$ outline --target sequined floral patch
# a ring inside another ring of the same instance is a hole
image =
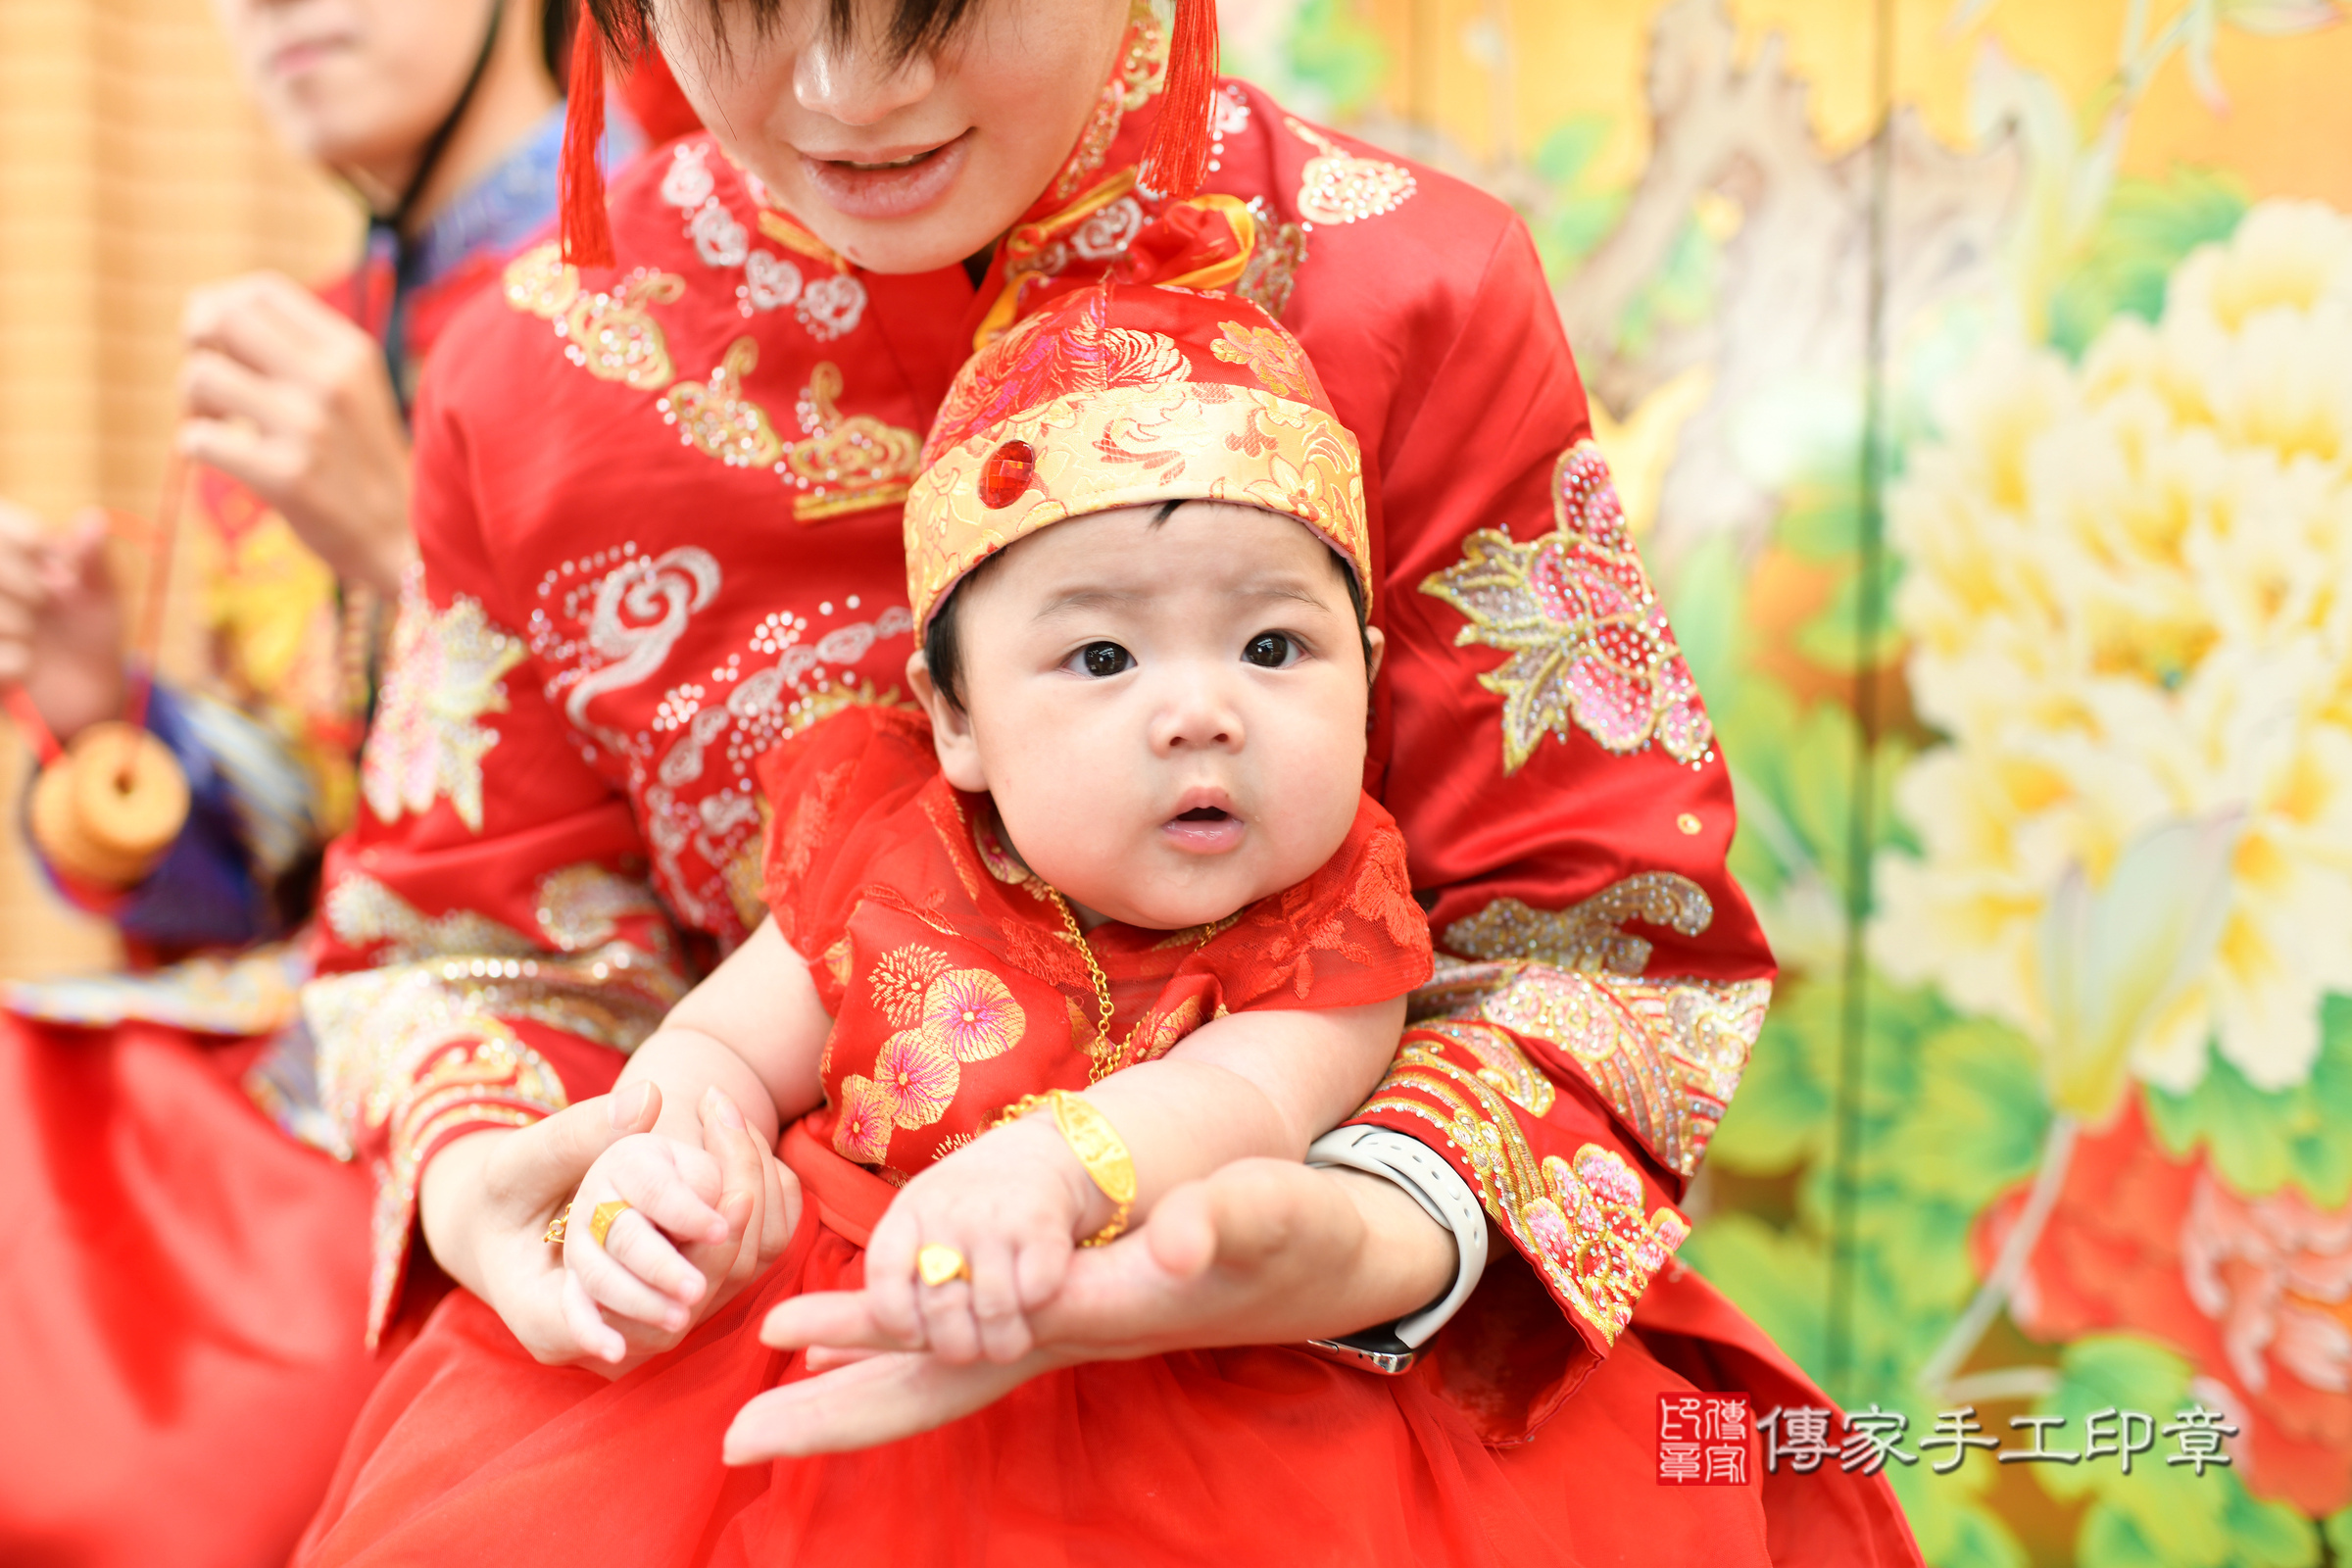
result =
[[[1623,514],[1598,448],[1587,440],[1564,452],[1553,472],[1554,530],[1523,545],[1499,530],[1482,529],[1466,538],[1462,563],[1425,578],[1420,590],[1454,606],[1470,622],[1457,634],[1456,645],[1482,644],[1509,654],[1501,667],[1480,677],[1482,686],[1503,697],[1504,771],[1523,766],[1547,731],[1566,741],[1573,724],[1613,754],[1630,756],[1654,742],[1675,760],[1697,766],[1712,759],[1713,732],[1693,680],[1624,524]]]
[[[1642,1290],[1690,1233],[1680,1213],[1662,1205],[1644,1218],[1641,1181],[1621,1155],[1592,1144],[1582,1145],[1572,1161],[1549,1155],[1542,1162],[1547,1193],[1527,1202],[1521,1220],[1541,1265],[1556,1281],[1573,1284],[1589,1311],[1606,1323],[1611,1341],[1626,1328]]]
[[[1416,192],[1417,180],[1410,171],[1393,163],[1349,155],[1329,137],[1294,118],[1284,117],[1287,127],[1317,150],[1318,156],[1309,159],[1302,169],[1297,207],[1302,218],[1313,223],[1350,223],[1396,210]]]
[[[523,642],[491,623],[478,600],[460,594],[444,610],[435,611],[423,594],[420,572],[412,571],[404,595],[378,712],[363,758],[362,794],[377,817],[388,824],[407,811],[422,814],[444,797],[466,828],[479,833],[483,825],[482,758],[498,741],[498,733],[478,722],[484,714],[507,710],[504,675],[525,658]]]

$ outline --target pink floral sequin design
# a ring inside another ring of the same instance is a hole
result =
[[[1692,678],[1624,524],[1623,514],[1598,448],[1586,440],[1561,455],[1553,473],[1554,530],[1523,545],[1499,530],[1480,530],[1467,537],[1461,564],[1426,578],[1421,590],[1453,605],[1470,622],[1457,635],[1456,646],[1478,643],[1503,650],[1510,656],[1481,683],[1504,698],[1503,728],[1506,772],[1522,766],[1547,731],[1566,741],[1573,723],[1613,754],[1628,755],[1654,742],[1676,760],[1699,766],[1712,757],[1713,732]]]
[[[1663,1205],[1644,1218],[1642,1181],[1623,1157],[1594,1144],[1581,1146],[1572,1163],[1550,1155],[1542,1163],[1548,1193],[1531,1200],[1520,1213],[1521,1224],[1544,1269],[1611,1342],[1623,1331],[1642,1291],[1690,1232],[1680,1214]]]

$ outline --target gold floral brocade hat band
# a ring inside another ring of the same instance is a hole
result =
[[[909,597],[918,635],[953,586],[988,556],[1054,522],[1133,505],[1203,498],[1255,507],[1295,517],[1348,560],[1370,604],[1372,573],[1357,443],[1340,420],[1298,341],[1248,301],[1221,293],[1135,283],[1106,283],[1055,299],[968,361],[955,380],[928,442],[904,514]]]

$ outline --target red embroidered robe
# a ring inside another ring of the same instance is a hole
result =
[[[1351,1005],[1401,995],[1429,975],[1428,934],[1405,878],[1403,842],[1380,806],[1365,799],[1347,842],[1312,878],[1211,926],[1173,934],[1106,924],[1075,946],[1058,901],[1004,853],[986,801],[947,787],[919,717],[869,708],[843,713],[765,759],[759,769],[770,805],[765,899],[836,1020],[821,1069],[829,1103],[786,1129],[782,1149],[806,1195],[799,1230],[778,1265],[672,1350],[618,1381],[535,1364],[478,1300],[455,1294],[386,1378],[300,1560],[308,1567],[470,1559],[631,1564],[1390,1562],[1501,1566],[1544,1562],[1862,1563],[1908,1560],[1882,1483],[1832,1472],[1777,1510],[1750,1486],[1692,1489],[1654,1504],[1652,1431],[1661,1399],[1687,1396],[1692,1383],[1638,1338],[1593,1373],[1560,1438],[1494,1446],[1443,1361],[1382,1379],[1280,1347],[1097,1362],[1044,1374],[981,1412],[924,1435],[864,1451],[722,1471],[719,1438],[741,1404],[806,1365],[760,1345],[754,1330],[771,1305],[800,1292],[858,1288],[864,1241],[906,1176],[983,1133],[1011,1100],[1052,1087],[1074,1087],[1165,1050],[1207,1016],[1230,1007]],[[1719,1338],[1710,1345],[1753,1396],[1789,1397],[1806,1387],[1773,1356]],[[1098,1030],[1097,967],[1116,1007],[1110,1031]]]
[[[407,607],[415,660],[392,677],[367,760],[372,806],[330,860],[323,980],[308,993],[326,1084],[378,1175],[377,1322],[398,1294],[421,1164],[458,1133],[524,1122],[602,1088],[683,987],[692,956],[737,942],[760,910],[758,757],[843,704],[898,702],[909,644],[899,514],[919,441],[957,365],[1025,283],[1101,270],[1144,220],[1131,170],[1150,128],[1149,79],[1117,78],[1068,165],[975,287],[959,267],[911,276],[866,273],[832,255],[706,137],[686,140],[616,184],[611,201],[620,266],[583,275],[544,247],[510,268],[504,293],[456,325],[422,398],[416,511],[424,570]],[[1626,531],[1532,242],[1500,202],[1297,121],[1245,83],[1223,83],[1210,189],[1252,203],[1260,239],[1242,284],[1300,338],[1362,448],[1388,658],[1376,686],[1367,787],[1397,821],[1443,960],[1397,1070],[1366,1112],[1452,1159],[1518,1252],[1536,1302],[1491,1281],[1470,1309],[1510,1325],[1457,1344],[1520,1343],[1490,1429],[1499,1439],[1529,1432],[1613,1346],[1683,1226],[1676,1201],[1737,1084],[1769,992],[1770,953],[1723,860],[1735,826],[1731,785],[1696,692]]]

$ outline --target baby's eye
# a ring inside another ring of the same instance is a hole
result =
[[[1105,678],[1117,675],[1133,665],[1135,662],[1131,654],[1120,645],[1105,640],[1088,644],[1078,652],[1075,661],[1079,668],[1091,677]]]
[[[1282,668],[1295,662],[1299,652],[1297,643],[1288,635],[1278,632],[1262,632],[1250,640],[1242,653],[1244,660],[1251,664],[1267,668]]]

